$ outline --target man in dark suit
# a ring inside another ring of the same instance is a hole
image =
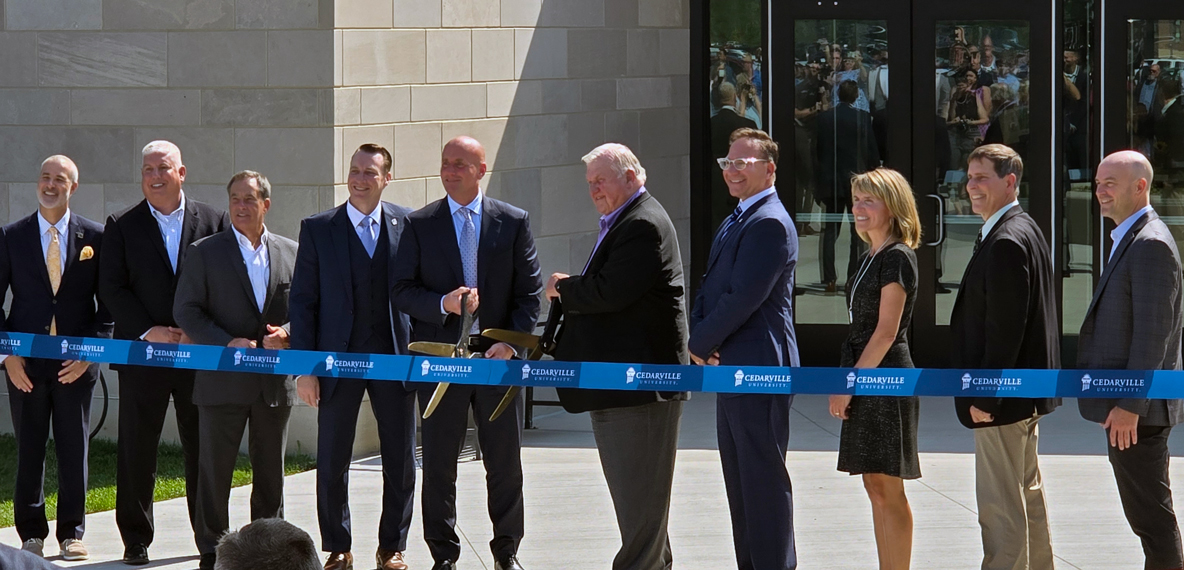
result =
[[[1132,151],[1122,151],[1108,156],[1097,166],[1096,193],[1102,215],[1118,224],[1111,234],[1113,241],[1109,257],[1080,330],[1078,349],[1078,367],[1093,370],[1181,370],[1181,335],[1184,324],[1181,306],[1181,263],[1175,240],[1150,204],[1149,193],[1154,174],[1151,165],[1143,155]],[[1184,400],[1155,400],[1131,398],[1082,398],[1078,400],[1081,416],[1102,425],[1109,437],[1108,452],[1126,518],[1143,545],[1146,570],[1178,569],[1184,566],[1184,556],[1168,478],[1170,454],[1168,440],[1172,427],[1184,420]]]
[[[978,147],[969,156],[967,189],[973,210],[985,220],[960,286],[951,317],[951,336],[955,339],[950,366],[967,369],[1059,369],[1059,327],[1049,247],[1039,227],[1018,203],[1018,186],[1024,170],[1020,156],[1011,148],[998,144]],[[1039,420],[1060,405],[1060,399],[969,397],[955,399],[956,412],[963,426],[974,429],[976,453],[976,490],[984,553],[983,570],[1054,567],[1045,499],[1038,462]]]
[[[197,241],[186,261],[178,285],[174,309],[175,320],[195,343],[240,348],[284,349],[288,344],[288,295],[297,249],[295,241],[268,232],[264,222],[271,203],[271,187],[266,177],[252,170],[235,174],[228,185],[232,229]],[[245,372],[198,371],[192,397],[199,414],[200,459],[198,489],[197,540],[203,569],[214,569],[217,540],[230,529],[228,509],[233,473],[244,431],[249,421],[249,448],[253,472],[251,519],[283,517],[284,461],[288,420],[296,399],[295,386],[290,376]]]
[[[827,291],[836,292],[838,276],[835,267],[835,249],[841,221],[830,221],[830,217],[849,215],[851,206],[850,180],[853,175],[869,171],[879,166],[880,159],[875,141],[870,114],[853,106],[859,95],[859,88],[856,82],[848,80],[838,86],[839,105],[821,114],[817,121],[817,151],[820,163],[817,173],[819,181],[815,188],[816,200],[824,206],[828,219],[824,224],[823,240],[822,279]],[[856,237],[854,216],[850,218],[850,250],[846,280],[856,271],[864,242]]]
[[[413,340],[455,344],[461,338],[460,297],[468,292],[470,304],[477,313],[472,332],[492,328],[532,332],[539,314],[542,283],[538,259],[526,211],[484,195],[479,185],[486,171],[485,150],[477,140],[460,136],[446,143],[442,153],[441,180],[448,195],[409,215],[399,249],[392,295],[398,309],[412,317]],[[524,531],[521,456],[521,432],[524,422],[524,400],[520,392],[508,414],[492,422],[488,419],[506,394],[508,387],[452,385],[432,415],[422,421],[423,472],[424,476],[422,495],[425,539],[435,561],[434,570],[453,570],[461,551],[461,541],[455,530],[457,459],[467,430],[469,411],[472,407],[487,475],[488,506],[495,533],[491,545],[496,570],[523,570],[515,556]],[[487,358],[508,359],[515,355],[512,346],[475,337],[474,349],[483,352]],[[420,407],[426,409],[437,384],[425,384],[419,388]]]
[[[730,136],[735,130],[745,128],[756,129],[757,125],[751,120],[739,114],[735,108],[737,96],[736,88],[733,82],[721,82],[713,94],[717,99],[719,110],[710,120],[712,159],[726,156],[730,143]],[[714,228],[726,218],[732,208],[726,185],[719,179],[713,178],[711,198],[711,222]]]
[[[96,303],[101,226],[70,211],[69,200],[78,188],[78,169],[71,159],[57,154],[43,161],[37,187],[38,211],[0,229],[0,299],[12,288],[11,310],[6,320],[0,307],[0,331],[87,337],[110,337],[112,321],[101,303]],[[76,360],[26,359],[16,355],[1,357],[9,380],[9,400],[17,446],[17,470],[13,501],[13,518],[24,549],[41,557],[48,530],[43,490],[47,439],[52,425],[58,462],[58,494],[56,535],[64,560],[85,560],[89,555],[81,540],[85,530],[85,501],[88,477],[89,414],[92,396],[99,374],[98,365]]]
[[[100,297],[115,319],[115,338],[170,344],[189,343],[189,339],[174,321],[173,308],[178,273],[192,242],[223,230],[230,225],[226,213],[186,197],[182,189],[186,172],[179,149],[169,141],[153,141],[143,148],[141,174],[145,200],[108,218],[104,232],[99,281]],[[119,433],[117,457],[116,519],[125,547],[124,562],[133,565],[148,564],[148,548],[154,537],[153,508],[157,451],[170,397],[175,411],[179,436],[185,457],[186,495],[191,523],[195,525],[198,467],[198,414],[192,400],[194,374],[191,370],[121,366],[119,370]]]
[[[603,144],[583,157],[592,200],[601,216],[599,238],[581,275],[552,274],[547,283],[546,296],[562,301],[564,323],[558,335],[555,359],[565,361],[622,362],[649,364],[688,364],[687,323],[683,307],[685,290],[681,258],[674,226],[661,204],[644,189],[646,173],[631,150],[621,144]],[[647,570],[671,567],[672,556],[667,529],[671,489],[682,408],[688,394],[679,392],[559,389],[559,399],[569,413],[588,411],[607,484],[614,504],[622,545],[612,564],[613,570]]]
[[[348,177],[349,199],[345,204],[303,220],[290,295],[291,348],[295,349],[358,353],[406,354],[409,332],[409,317],[397,311],[390,294],[399,242],[410,209],[381,201],[382,192],[392,178],[390,152],[376,144],[364,144],[352,155]],[[403,557],[411,522],[415,481],[415,391],[400,382],[309,376],[297,378],[298,395],[318,412],[317,500],[322,549],[330,553],[325,564],[326,570],[345,570],[353,566],[352,539],[348,500],[348,474],[360,404],[367,391],[378,428],[384,482],[376,566],[381,570],[407,570]]]
[[[755,130],[736,130],[723,174],[731,195],[741,201],[734,214],[720,227],[713,242],[706,271],[691,314],[689,349],[693,360],[699,364],[753,365],[787,367],[800,365],[792,316],[794,273],[798,251],[797,232],[774,187],[778,146],[766,133]],[[785,463],[789,440],[789,417],[792,394],[717,394],[717,432],[739,568],[793,569],[797,564],[793,533],[792,489]]]

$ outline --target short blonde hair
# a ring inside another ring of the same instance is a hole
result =
[[[891,223],[893,236],[912,249],[917,249],[920,245],[921,233],[921,225],[911,186],[899,172],[886,168],[878,168],[869,172],[854,175],[851,180],[851,193],[860,192],[872,196],[884,202],[892,218]],[[866,242],[871,241],[866,233],[862,232],[858,236]]]

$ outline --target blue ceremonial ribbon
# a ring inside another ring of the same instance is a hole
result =
[[[657,391],[756,394],[842,394],[880,396],[914,396],[1118,398],[1184,399],[1184,371],[1093,370],[1013,370],[901,369],[803,368],[752,366],[697,366],[618,363],[465,359],[397,355],[288,350],[252,349],[0,332],[0,354],[59,360],[79,360],[101,363],[210,371],[258,373],[419,382],[450,382],[459,384]]]

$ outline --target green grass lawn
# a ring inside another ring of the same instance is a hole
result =
[[[86,506],[87,514],[115,509],[116,484],[116,442],[108,440],[96,439],[91,442],[89,458],[89,479]],[[185,496],[184,461],[180,445],[162,444],[158,452],[157,475],[154,500],[158,501]],[[13,494],[17,469],[16,442],[14,435],[0,435],[0,528],[13,526]],[[58,486],[56,453],[52,439],[48,446],[45,479],[46,509],[49,520],[56,519],[57,492]],[[302,454],[287,456],[284,469],[288,475],[315,469],[315,458]],[[240,454],[235,467],[233,485],[237,487],[251,483],[252,472],[248,457]]]

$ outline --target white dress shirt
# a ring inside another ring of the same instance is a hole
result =
[[[39,225],[41,248],[44,260],[48,263],[49,247],[51,243],[51,236],[49,230],[51,226],[56,227],[59,238],[60,268],[62,274],[64,274],[67,258],[68,229],[71,213],[69,208],[56,224],[50,224],[43,215],[39,211],[37,216]]]
[[[178,259],[186,202],[184,191],[182,189],[180,203],[177,209],[169,214],[165,214],[158,210],[149,202],[148,206],[160,229],[173,271],[177,272]]]
[[[981,238],[985,240],[993,228],[1007,211],[1014,207],[1020,206],[1018,200],[1014,200],[1010,203],[1001,208],[985,221],[980,231]]]
[[[463,208],[467,208],[472,211],[471,217],[475,228],[477,246],[479,247],[481,232],[481,223],[483,208],[483,190],[479,188],[477,196],[473,201],[466,205],[459,204],[450,196],[445,197],[448,203],[458,245],[458,247],[462,247],[461,240],[461,235],[465,220],[464,215],[458,212]],[[440,309],[442,314],[448,313],[444,308],[444,300],[447,295],[443,295],[440,301]]]
[[[369,218],[373,220],[370,229],[372,242],[376,244],[381,231],[382,213],[382,209],[381,202],[370,214],[364,214],[351,203],[347,202],[346,207],[347,214],[358,236],[366,243],[365,238],[361,235],[364,230],[360,225],[365,218]]]
[[[741,210],[741,216],[751,207],[759,201],[768,196],[774,195],[777,192],[775,186],[770,186],[770,187],[755,194],[739,202],[738,206]]]
[[[266,298],[266,294],[269,278],[269,270],[270,264],[269,255],[266,243],[269,233],[265,227],[261,235],[258,247],[254,247],[248,238],[232,226],[233,231],[245,264],[257,307],[262,312]]]

